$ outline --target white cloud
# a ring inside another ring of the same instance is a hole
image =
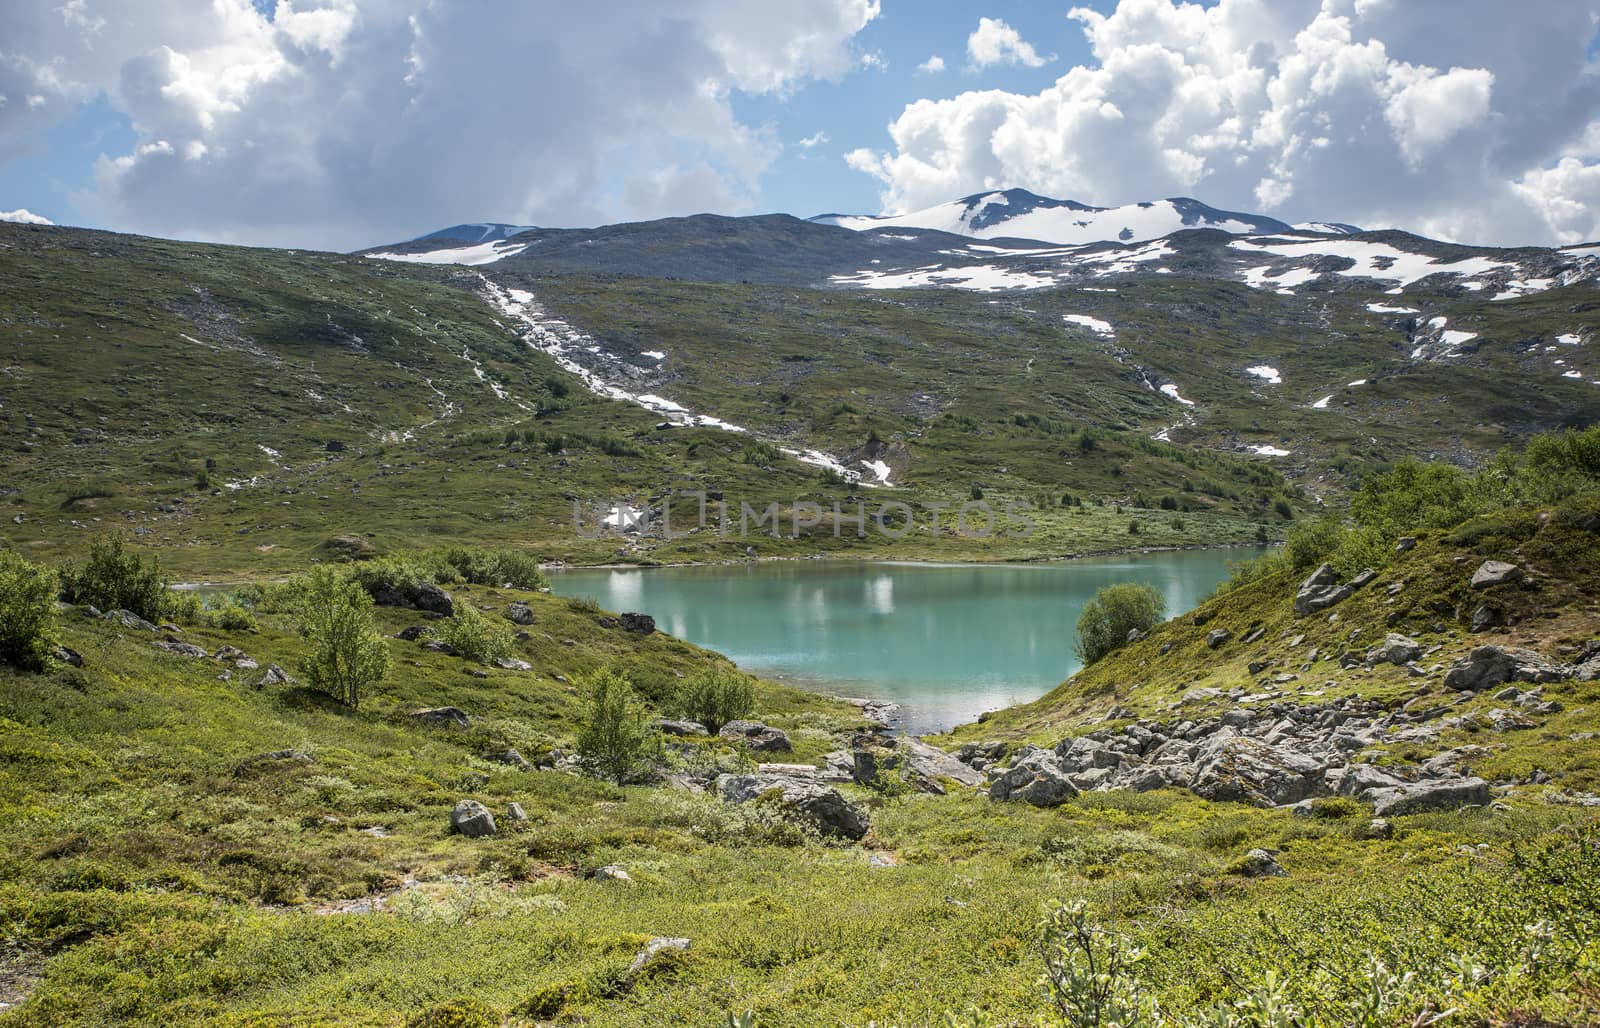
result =
[[[848,164],[882,180],[885,211],[914,210],[976,191],[1014,186],[1105,205],[1187,193],[1227,207],[1264,209],[1293,221],[1331,219],[1373,226],[1397,225],[1442,237],[1478,242],[1568,242],[1600,235],[1600,71],[1587,57],[1600,15],[1600,0],[1576,0],[1511,8],[1497,0],[1222,0],[1210,6],[1172,0],[1122,0],[1110,14],[1074,8],[1095,58],[1034,95],[985,90],[908,104],[890,126],[890,148],[850,152]],[[1003,29],[985,19],[971,47],[974,64],[1003,57]]]
[[[33,213],[26,209],[21,208],[11,211],[0,211],[0,222],[4,222],[41,225],[49,225],[53,224],[49,219]]]
[[[854,37],[879,11],[879,0],[796,0],[778,7],[728,0],[681,0],[668,10],[651,0],[612,0],[604,14],[551,0],[486,0],[469,6],[432,0],[278,0],[270,18],[243,0],[8,0],[0,17],[0,96],[42,96],[42,104],[0,104],[0,162],[31,151],[48,127],[100,93],[133,121],[137,138],[129,152],[106,154],[79,206],[112,228],[212,239],[344,248],[390,241],[439,225],[489,218],[528,224],[569,225],[706,210],[738,212],[754,207],[760,178],[782,150],[773,129],[743,123],[734,112],[733,93],[788,95],[815,79],[838,80],[862,65]]]
[[[826,143],[830,141],[830,138],[825,131],[819,131],[810,136],[799,140],[796,145],[805,150],[809,150]]]
[[[1052,59],[1040,56],[1032,45],[1021,38],[1019,32],[1002,20],[984,17],[979,20],[979,26],[969,37],[967,43],[968,56],[974,66],[980,68],[1001,64],[1018,64],[1033,68],[1041,67]]]
[[[880,51],[872,51],[861,54],[860,65],[865,69],[886,72],[889,66],[888,61]]]
[[[918,66],[916,70],[920,73],[925,74],[935,74],[942,73],[946,67],[943,57],[939,55],[932,55],[928,59]]]

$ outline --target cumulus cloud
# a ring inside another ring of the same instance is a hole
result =
[[[726,0],[680,0],[668,10],[651,0],[612,0],[604,16],[552,0],[494,0],[468,5],[432,0],[279,0],[268,16],[247,0],[9,0],[0,27],[0,161],[30,152],[48,127],[100,93],[132,120],[138,139],[132,150],[103,157],[94,188],[76,201],[112,228],[224,240],[344,248],[393,240],[441,224],[489,217],[522,223],[568,225],[705,210],[737,212],[754,206],[760,178],[782,150],[771,128],[742,123],[733,110],[733,93],[787,95],[814,79],[837,80],[862,65],[854,36],[879,13],[878,0],[798,0],[776,7]]]
[[[967,50],[969,58],[976,69],[1001,64],[1021,65],[1034,68],[1043,66],[1051,59],[1040,56],[1032,45],[1021,38],[1019,32],[1002,20],[984,17],[979,20],[979,27],[968,37]]]
[[[10,211],[0,211],[0,222],[4,222],[41,225],[49,225],[53,224],[49,219],[35,214],[24,208]]]
[[[826,143],[830,141],[830,138],[825,131],[819,131],[810,136],[800,139],[796,145],[805,150],[809,150]]]
[[[1189,193],[1223,206],[1264,209],[1288,220],[1335,219],[1377,227],[1398,226],[1438,237],[1489,243],[1573,242],[1600,237],[1600,72],[1587,56],[1600,18],[1600,0],[1509,6],[1497,0],[1222,0],[1211,6],[1171,0],[1122,0],[1111,13],[1072,9],[1095,58],[1034,95],[984,90],[909,104],[890,126],[891,148],[850,152],[848,164],[881,180],[886,212],[912,210],[981,190],[1014,186],[1105,205]],[[1002,54],[973,45],[973,58]]]
[[[917,66],[917,72],[924,74],[935,74],[942,73],[946,67],[943,57],[939,55],[932,55],[925,61]]]

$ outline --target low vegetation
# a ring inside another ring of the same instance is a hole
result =
[[[1088,601],[1077,623],[1077,651],[1084,665],[1090,665],[1153,628],[1164,619],[1166,603],[1159,590],[1149,585],[1125,583],[1103,587]]]
[[[755,701],[754,683],[750,677],[733,669],[718,668],[699,673],[685,683],[678,697],[677,706],[682,715],[705,726],[711,734],[716,734],[729,722],[747,717],[754,711]]]
[[[56,646],[56,596],[59,586],[56,574],[50,569],[8,551],[0,551],[0,661],[25,670],[42,670]]]

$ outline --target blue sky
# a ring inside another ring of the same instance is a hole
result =
[[[7,0],[0,8],[0,218],[25,210],[61,223],[224,242],[357,249],[476,219],[571,227],[697,213],[901,213],[1002,186],[1108,206],[1177,195],[1293,221],[1335,220],[1474,243],[1569,243],[1600,238],[1600,0],[1561,0],[1514,7],[1498,0],[792,0],[603,0],[578,6],[561,0]],[[987,40],[1020,39],[1044,60],[969,60],[969,41],[984,21]],[[919,70],[937,55],[942,71]]]

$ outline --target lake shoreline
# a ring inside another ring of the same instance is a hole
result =
[[[1069,563],[1074,561],[1127,556],[1154,555],[1167,553],[1246,549],[1257,549],[1264,554],[1278,544],[1255,545],[1223,542],[1168,546],[1128,547],[1101,551],[1079,552],[1012,560],[946,558],[935,560],[908,558],[895,559],[877,555],[820,554],[808,556],[739,557],[700,561],[571,563],[557,562],[541,562],[541,569],[549,572],[611,570],[643,570],[700,567],[725,567],[774,563],[828,562],[940,567],[1015,567]]]

